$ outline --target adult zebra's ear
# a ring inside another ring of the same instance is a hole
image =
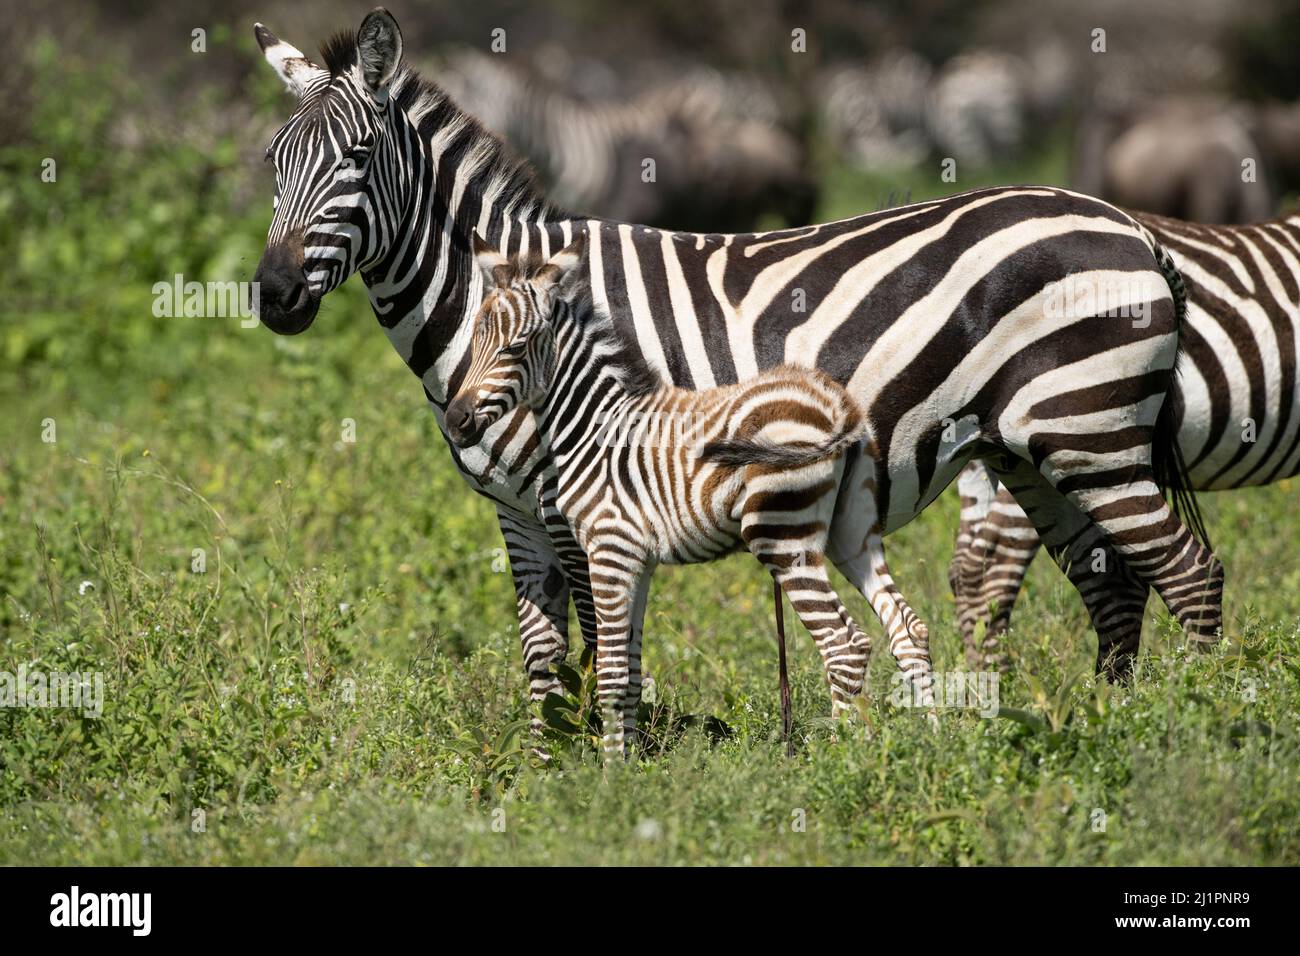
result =
[[[293,93],[300,96],[312,79],[324,75],[325,71],[311,62],[300,50],[288,43],[279,39],[261,23],[254,23],[255,37],[267,61]]]
[[[383,7],[377,7],[364,18],[358,32],[358,48],[362,77],[371,94],[381,101],[387,96],[388,87],[400,64],[403,47],[401,33],[396,21]]]
[[[475,263],[483,274],[487,288],[506,286],[509,280],[510,266],[509,259],[490,243],[485,240],[475,231],[472,236],[471,245]]]
[[[585,234],[581,234],[567,246],[550,258],[532,278],[532,284],[541,292],[559,294],[561,298],[566,298],[570,286],[578,273],[578,268],[585,257],[586,238]]]

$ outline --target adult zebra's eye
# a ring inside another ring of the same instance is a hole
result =
[[[367,149],[358,147],[351,150],[342,156],[338,163],[337,169],[342,172],[349,172],[358,170],[364,166],[369,157],[369,152]]]

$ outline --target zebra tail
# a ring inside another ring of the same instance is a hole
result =
[[[778,467],[795,468],[813,464],[837,457],[865,437],[866,431],[865,427],[845,431],[820,445],[779,445],[768,442],[742,439],[721,439],[707,443],[699,453],[699,459],[731,467],[742,467],[754,464]]]
[[[1191,483],[1190,475],[1177,438],[1183,416],[1184,402],[1176,359],[1170,374],[1170,385],[1156,420],[1152,441],[1152,466],[1156,481],[1175,512],[1207,548],[1214,550]],[[1171,293],[1175,308],[1175,323],[1180,335],[1179,355],[1182,354],[1181,334],[1186,313],[1186,289],[1179,270],[1166,250],[1143,227]]]

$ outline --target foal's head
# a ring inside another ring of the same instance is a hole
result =
[[[584,237],[580,237],[549,260],[532,266],[520,256],[507,258],[475,234],[473,241],[474,256],[485,278],[485,297],[474,319],[469,368],[461,387],[447,408],[446,419],[449,437],[458,448],[476,444],[486,430],[518,405],[532,405],[544,397],[549,384],[555,353],[553,317],[560,300],[561,283],[574,272],[583,257]]]

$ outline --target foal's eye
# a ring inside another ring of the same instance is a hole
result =
[[[505,357],[515,358],[520,357],[525,353],[527,346],[527,342],[517,342],[500,348],[500,354]]]

